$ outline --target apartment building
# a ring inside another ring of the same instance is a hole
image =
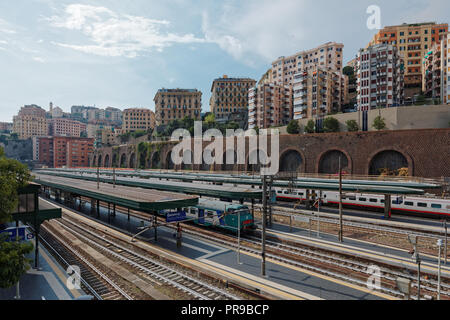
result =
[[[7,132],[12,131],[13,127],[13,123],[1,122],[0,123],[0,132]]]
[[[52,168],[69,167],[67,168],[85,167],[89,167],[89,154],[93,152],[94,149],[93,144],[94,140],[89,138],[67,137],[39,137],[33,141],[37,141],[37,145],[38,163]]]
[[[272,75],[271,73],[272,81],[277,85],[284,85],[293,86],[294,75],[301,72],[311,70],[318,66],[319,67],[334,71],[342,72],[343,64],[343,44],[333,42],[329,42],[313,49],[299,52],[293,55],[286,57],[281,57],[272,63]]]
[[[49,127],[49,136],[61,136],[76,137],[80,137],[82,132],[86,132],[87,128],[86,124],[82,123],[78,121],[64,118],[58,118],[54,119],[48,119]]]
[[[446,95],[447,93],[447,99],[446,97],[447,104],[450,104],[450,63],[448,60],[450,56],[450,34],[447,34],[447,68],[445,74],[446,74],[447,84]]]
[[[123,133],[132,132],[142,130],[146,131],[155,128],[155,116],[154,112],[149,109],[127,109],[123,111],[123,118],[122,129]]]
[[[46,111],[42,108],[36,105],[27,105],[22,107],[17,116],[14,116],[13,121],[13,132],[18,134],[19,139],[27,139],[31,138],[35,136],[46,136],[48,133],[48,123],[46,117]]]
[[[256,80],[248,78],[229,78],[226,74],[222,77],[214,80],[211,88],[210,109],[217,119],[225,118],[232,113],[238,113],[244,110],[247,112],[248,104],[248,90],[256,85]]]
[[[370,110],[379,107],[392,107],[404,104],[404,61],[398,50],[394,45],[388,44],[380,44],[361,49],[357,57],[358,63],[356,72],[357,76],[357,102],[359,110],[364,111]]]
[[[55,168],[66,167],[70,168],[83,167],[89,167],[89,154],[93,152],[94,148],[93,144],[94,140],[90,138],[61,137],[60,137],[53,137],[53,165]]]
[[[282,86],[271,83],[266,84],[262,83],[255,87],[249,89],[249,113],[248,128],[252,129],[256,128],[263,129],[271,127],[287,125],[293,117],[292,110],[292,89],[288,86]]]
[[[321,67],[315,67],[315,68],[295,74],[293,88],[293,112],[295,120],[309,118],[319,118],[333,113],[342,112],[344,104],[348,102],[348,77],[336,71],[332,71]]]
[[[447,96],[448,78],[447,74],[449,65],[448,61],[448,37],[447,37],[438,43],[434,44],[430,51],[425,54],[423,61],[423,79],[422,90],[427,97],[430,97],[443,103],[448,103]]]
[[[183,119],[185,116],[195,120],[201,120],[202,96],[202,92],[196,89],[159,89],[154,98],[155,105],[156,125],[167,125],[170,121]]]
[[[46,166],[52,168],[54,162],[53,137],[33,137],[33,160],[38,161],[38,163]]]
[[[438,24],[435,22],[427,22],[416,24],[405,24],[394,26],[388,26],[379,31],[372,39],[368,46],[379,44],[390,44],[397,48],[400,54],[402,54],[405,62],[405,87],[411,87],[416,90],[408,90],[408,97],[419,92],[422,87],[422,83],[423,67],[422,60],[425,54],[431,49],[433,45],[438,43],[446,37],[448,32],[448,23]]]

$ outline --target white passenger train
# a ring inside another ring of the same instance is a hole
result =
[[[399,196],[391,196],[391,212],[411,215],[426,216],[438,218],[450,218],[450,199],[429,198],[421,197]],[[362,208],[376,210],[384,210],[384,195],[367,194],[345,193],[342,199],[343,205],[349,207]],[[306,190],[298,189],[290,191],[286,189],[279,188],[275,188],[277,200],[286,201],[306,201]],[[334,206],[339,204],[339,193],[330,191],[322,191],[321,204],[325,205]],[[319,191],[311,191],[317,195],[319,195]]]

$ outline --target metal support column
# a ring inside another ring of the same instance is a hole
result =
[[[40,225],[35,222],[34,226],[35,236],[35,266],[34,266],[36,270],[39,270],[39,237]]]
[[[391,195],[387,195],[386,193],[385,197],[384,201],[385,201],[384,211],[384,215],[385,219],[390,219],[391,217]]]
[[[96,203],[97,214],[97,218],[100,218],[100,202],[98,199]]]
[[[153,213],[154,215],[153,223],[154,227],[155,241],[156,243],[157,241],[157,217],[155,212]]]
[[[108,224],[112,223],[111,222],[111,215],[110,208],[110,204],[108,201]]]
[[[342,198],[342,172],[341,157],[339,157],[339,232],[338,239],[339,237],[339,242],[343,243],[343,217]]]
[[[254,213],[255,203],[255,199],[251,199],[251,208],[252,218],[254,222]]]
[[[269,221],[268,223],[269,227],[272,227],[273,222],[272,205],[272,190],[273,180],[273,176],[270,176],[270,181],[268,191],[269,199],[268,204],[269,208]]]
[[[128,207],[128,221],[130,221],[130,210]]]
[[[262,251],[261,255],[262,259],[261,268],[261,275],[264,276],[266,275],[266,263],[265,250],[266,234],[267,212],[267,180],[266,176],[262,176],[263,182],[263,202],[262,223]]]

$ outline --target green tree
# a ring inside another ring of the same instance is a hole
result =
[[[287,127],[287,132],[290,134],[299,134],[300,132],[300,126],[297,120],[291,120]]]
[[[30,265],[30,260],[24,256],[29,253],[33,250],[33,245],[30,243],[8,242],[4,241],[4,237],[0,237],[0,288],[9,288],[16,284],[20,279],[21,275],[25,273],[29,269]]]
[[[16,160],[7,159],[2,148],[0,146],[0,223],[10,222],[12,218],[11,213],[17,206],[18,202],[18,189],[27,185],[31,178],[28,168]],[[29,260],[23,256],[32,251],[33,247],[30,243],[7,243],[4,237],[0,237],[0,288],[8,288],[14,285],[19,280],[21,275],[29,268]]]
[[[350,132],[355,132],[359,131],[359,127],[356,121],[357,120],[349,120],[347,121],[346,122],[347,130]]]
[[[385,119],[380,116],[377,116],[374,120],[372,126],[377,130],[382,130],[386,128],[386,126]]]
[[[306,126],[305,127],[305,132],[307,133],[311,133],[309,134],[315,133],[315,122],[313,120],[309,120]]]
[[[215,115],[212,113],[208,114],[205,118],[205,120],[206,124],[214,124],[216,119],[215,120]]]
[[[12,140],[18,140],[19,138],[19,137],[18,133],[11,133],[9,139]]]
[[[325,133],[335,132],[339,132],[339,122],[336,118],[332,117],[328,117],[324,119],[323,124],[323,129]]]

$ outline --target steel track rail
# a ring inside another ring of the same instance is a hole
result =
[[[91,263],[86,260],[83,256],[72,247],[59,237],[50,231],[47,227],[43,226],[43,227],[51,236],[55,238],[55,240],[64,246],[67,251],[69,251],[81,261],[86,265],[106,282],[124,297],[128,300],[135,300],[130,296],[107,276],[97,268]],[[98,295],[97,292],[96,295]]]
[[[234,300],[238,300],[241,299],[227,292],[218,289],[204,282],[189,276],[162,264],[156,261],[132,251],[129,249],[97,235],[91,231],[78,225],[75,226],[94,237],[99,239],[137,258],[153,265],[156,267],[155,269],[159,268],[158,272],[151,270],[142,264],[124,256],[124,255],[116,252],[92,240],[64,224],[58,221],[58,223],[72,233],[82,238],[94,246],[107,253],[146,273],[151,276],[195,297],[204,300],[210,300],[210,296],[213,292],[216,298],[225,297]],[[185,285],[182,284],[173,279],[191,282],[201,287],[194,290]],[[211,291],[204,294],[198,292],[200,291],[205,291],[205,289]],[[74,225],[74,223],[65,218],[62,219]],[[170,274],[170,278],[164,274]]]

